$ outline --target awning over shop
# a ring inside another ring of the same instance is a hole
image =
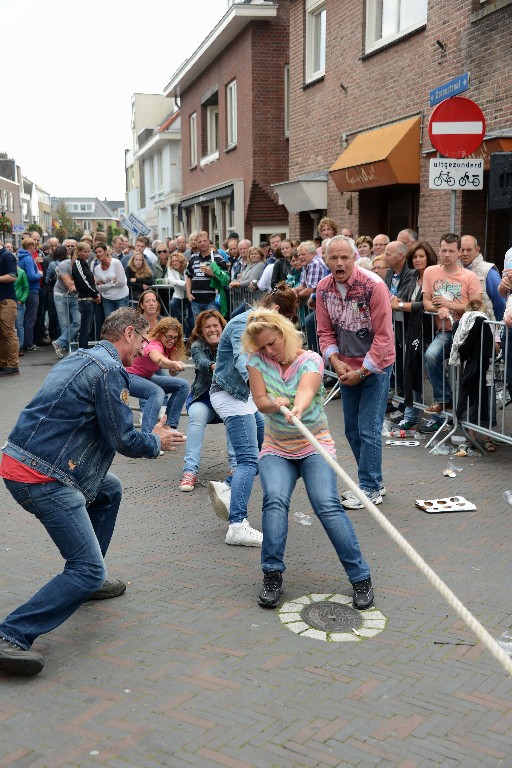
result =
[[[420,184],[420,117],[415,117],[397,123],[361,133],[357,136],[331,167],[329,172],[336,186],[341,193],[397,184]]]
[[[327,209],[327,179],[323,174],[321,178],[317,178],[299,179],[295,181],[289,181],[271,185],[278,195],[279,199],[279,204],[285,206],[289,213],[298,213],[302,211],[321,210]]]
[[[180,204],[182,208],[187,208],[196,205],[201,205],[216,199],[228,197],[232,196],[234,185],[231,183],[212,190],[201,192],[193,196],[182,199]]]

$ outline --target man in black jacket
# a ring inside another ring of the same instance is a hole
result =
[[[101,296],[96,288],[94,278],[88,263],[88,259],[91,251],[91,246],[87,241],[83,241],[77,244],[76,253],[76,258],[72,267],[72,276],[78,295],[78,302],[81,318],[81,322],[78,337],[78,344],[80,348],[88,349],[94,315],[94,304],[101,304]]]

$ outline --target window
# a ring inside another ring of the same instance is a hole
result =
[[[197,115],[195,111],[189,118],[190,136],[190,166],[192,167],[197,165]]]
[[[157,171],[157,188],[160,192],[163,188],[163,165],[162,154],[161,152],[156,155]]]
[[[82,229],[85,231],[87,231],[91,229],[91,221],[89,220],[84,219]]]
[[[237,143],[237,85],[236,80],[228,84],[226,88],[226,101],[227,123],[227,147],[234,147]]]
[[[289,137],[290,106],[290,70],[289,65],[285,65],[284,72],[284,129],[285,137]]]
[[[155,180],[154,161],[154,157],[150,157],[148,161],[149,171],[149,194],[153,194],[155,190]]]
[[[12,191],[10,194],[10,208],[14,213],[14,194]]]
[[[427,10],[428,0],[367,0],[366,17],[366,49],[370,50],[385,44],[425,24],[427,19]]]
[[[306,0],[306,7],[306,82],[322,77],[325,73],[326,35],[326,4],[325,0]]]
[[[219,151],[219,115],[218,104],[207,107],[207,154],[211,155]]]
[[[8,191],[6,190],[4,190],[4,209],[7,211],[9,211],[8,203],[9,201],[8,195]]]

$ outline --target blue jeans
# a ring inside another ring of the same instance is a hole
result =
[[[52,631],[73,614],[90,594],[102,586],[106,578],[104,559],[113,533],[122,495],[121,483],[115,475],[107,472],[94,501],[87,506],[85,498],[80,492],[71,487],[58,482],[27,484],[6,480],[5,485],[17,503],[41,522],[66,562],[63,572],[53,578],[25,603],[10,614],[0,625],[0,636],[27,650],[39,635]]]
[[[383,481],[382,474],[382,429],[388,396],[392,366],[388,366],[382,374],[370,374],[362,381],[354,386],[340,385],[342,395],[345,429],[345,434],[350,445],[358,467],[358,479],[360,488],[365,491],[372,492],[378,491]]]
[[[351,583],[357,582],[370,577],[370,568],[363,558],[354,528],[340,501],[335,473],[319,454],[313,454],[301,459],[293,460],[274,455],[266,454],[259,461],[260,478],[263,490],[263,541],[261,559],[263,572],[274,570],[285,572],[284,556],[288,527],[288,516],[291,496],[298,479],[302,477],[312,507],[323,526]]]
[[[419,409],[412,405],[410,406],[406,406],[404,412],[404,421],[409,422],[416,423],[419,413]],[[418,391],[413,391],[413,400],[417,402],[422,402],[422,392]]]
[[[307,344],[309,350],[319,353],[319,347],[318,338],[316,330],[316,311],[311,311],[306,317],[304,323],[304,330],[306,334]]]
[[[191,472],[197,475],[199,467],[200,456],[205,428],[208,423],[218,423],[220,420],[214,409],[204,402],[198,400],[191,404],[188,411],[189,421],[187,432],[187,437],[186,450],[184,460],[183,472]],[[235,470],[237,465],[236,456],[228,435],[227,440],[227,449],[230,469]]]
[[[187,298],[181,299],[177,298],[173,298],[170,303],[169,311],[171,316],[176,318],[183,326],[185,336],[187,337],[191,334],[194,324],[194,320],[190,303]]]
[[[54,294],[54,300],[60,328],[61,334],[55,343],[62,349],[66,349],[71,352],[71,346],[75,339],[80,327],[80,311],[78,307],[78,300],[76,296]]]
[[[191,301],[191,306],[194,322],[194,324],[197,318],[201,311],[210,310],[220,310],[214,299],[213,301],[204,303],[196,301]]]
[[[24,321],[26,308],[24,303],[20,304],[18,302],[17,307],[17,313],[15,321],[16,332],[18,337],[20,350],[24,345]]]
[[[164,401],[165,393],[170,395],[166,408],[167,419],[166,424],[173,428],[177,428],[183,406],[190,390],[190,385],[186,380],[176,377],[156,374],[149,380],[134,374],[129,374],[130,381],[129,392],[131,396],[141,398],[146,401],[144,407],[142,417],[142,431],[151,432],[158,420],[160,409]]]
[[[452,392],[448,376],[446,375],[444,363],[449,357],[452,344],[452,335],[451,331],[440,331],[436,335],[431,343],[427,348],[425,352],[425,363],[428,375],[433,391],[433,398],[435,402],[446,403],[452,401]]]
[[[236,459],[236,468],[232,478],[229,520],[230,524],[242,522],[248,516],[247,507],[255,477],[258,472],[258,459],[259,449],[263,441],[264,419],[260,412],[241,416],[229,416],[224,421],[228,437],[231,442]]]
[[[105,318],[118,308],[129,306],[129,294],[125,297],[120,299],[114,300],[110,299],[102,298],[102,302],[104,314],[104,318]]]

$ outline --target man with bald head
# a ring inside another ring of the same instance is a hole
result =
[[[500,294],[498,288],[501,280],[499,272],[493,263],[485,261],[483,256],[480,252],[480,248],[477,239],[471,235],[463,235],[461,238],[461,254],[460,261],[465,268],[475,273],[480,281],[483,293],[483,300],[485,305],[485,309],[490,319],[501,321],[505,310],[505,300]]]
[[[404,229],[399,232],[397,236],[397,240],[401,242],[406,246],[408,251],[412,248],[414,244],[417,240],[417,234],[414,230],[410,229]]]
[[[373,239],[373,244],[371,257],[372,261],[379,256],[383,256],[386,245],[388,245],[391,239],[385,234],[377,234]]]

